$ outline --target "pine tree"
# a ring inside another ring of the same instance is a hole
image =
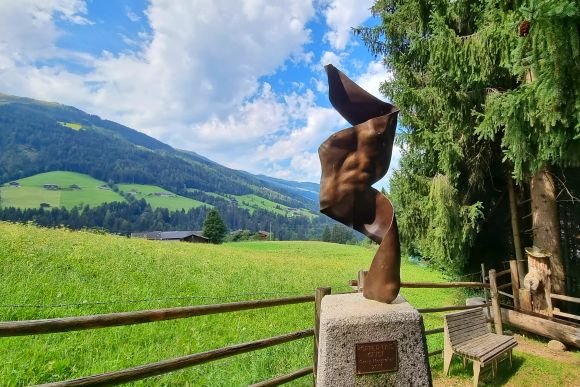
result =
[[[211,243],[218,244],[222,243],[226,235],[227,228],[222,218],[219,213],[216,209],[211,209],[208,213],[204,222],[203,231],[203,235],[208,238]]]
[[[394,174],[391,184],[391,193],[396,205],[403,246],[407,251],[414,250],[446,266],[451,260],[455,269],[459,271],[465,262],[484,216],[490,214],[499,201],[500,188],[506,190],[512,177],[520,184],[531,181],[532,197],[536,194],[555,200],[550,172],[552,167],[580,166],[580,28],[580,7],[575,0],[479,0],[376,0],[372,13],[382,19],[381,25],[356,29],[372,53],[381,57],[394,75],[380,87],[382,92],[401,108],[401,122],[407,130],[399,139],[404,150],[401,170]],[[564,273],[560,269],[556,206],[534,206],[534,219],[548,219],[547,225],[535,225],[534,241],[554,254],[555,290],[562,290]]]
[[[330,242],[331,238],[331,232],[329,226],[325,226],[322,236],[322,238],[321,238],[323,242]]]

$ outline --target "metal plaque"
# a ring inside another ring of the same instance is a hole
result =
[[[398,350],[397,341],[383,341],[385,342],[361,343],[355,344],[356,354],[356,372],[359,376],[363,374],[382,373],[398,370]]]

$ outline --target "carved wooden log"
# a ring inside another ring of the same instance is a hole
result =
[[[534,247],[525,249],[527,254],[529,271],[524,278],[524,285],[525,289],[529,290],[532,298],[532,311],[550,316],[552,316],[551,287],[550,274],[551,276],[550,263],[550,254]]]
[[[511,310],[501,307],[502,320],[513,326],[542,336],[561,341],[566,344],[580,348],[580,326],[576,324],[566,324],[542,315],[534,315],[520,311]]]

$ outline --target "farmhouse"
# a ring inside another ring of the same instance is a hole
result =
[[[167,231],[165,232],[161,231],[151,231],[153,232],[135,233],[131,233],[131,238],[142,238],[150,240],[169,241],[175,241],[197,243],[208,243],[209,239],[203,236],[200,231]]]
[[[270,233],[265,231],[258,231],[258,235],[260,240],[268,240]]]
[[[44,188],[48,190],[59,190],[59,186],[56,184],[43,184],[43,188]]]

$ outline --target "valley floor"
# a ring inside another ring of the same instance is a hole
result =
[[[220,245],[157,242],[84,232],[73,232],[63,229],[49,229],[0,222],[0,321],[73,316],[198,304],[208,304],[309,294],[321,286],[332,286],[333,292],[348,291],[347,281],[355,277],[358,270],[369,265],[375,250],[363,247],[316,242],[244,242]],[[313,327],[313,308],[310,303],[122,327],[46,335],[0,338],[0,385],[24,385],[51,382],[110,371]],[[312,361],[312,339],[298,341],[250,353],[135,383],[134,385],[189,385],[229,386],[246,385],[310,365]],[[541,380],[554,381],[561,385],[575,381],[577,366],[523,353],[517,358],[513,371],[500,371],[512,377],[500,381],[509,385],[530,385]],[[414,306],[423,307],[462,304],[465,295],[454,289],[405,289],[401,292]],[[403,281],[446,281],[440,273],[405,262],[402,267]],[[440,355],[431,358],[436,383],[468,383],[471,370],[463,371],[455,364],[451,379],[441,377]],[[426,330],[442,326],[442,315],[425,315]],[[430,335],[427,340],[430,351],[442,348],[442,335]],[[303,378],[292,385],[311,386],[311,378]],[[525,384],[513,384],[517,379]]]

